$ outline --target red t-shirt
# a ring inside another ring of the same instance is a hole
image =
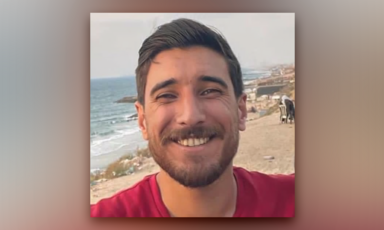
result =
[[[237,182],[238,190],[236,209],[233,217],[294,217],[295,203],[295,174],[287,175],[268,175],[257,172],[250,172],[242,168],[234,167],[234,174]],[[170,217],[170,216],[162,200],[156,180],[155,174],[146,177],[131,188],[125,190],[118,193],[110,198],[100,200],[97,204],[91,205],[91,217]]]

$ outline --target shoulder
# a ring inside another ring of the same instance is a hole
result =
[[[151,199],[153,199],[150,182],[156,175],[149,175],[131,187],[119,192],[111,197],[100,200],[98,203],[91,205],[91,217],[131,217],[140,216],[143,210],[143,204],[150,204]]]
[[[240,188],[242,199],[244,201],[242,207],[246,207],[253,212],[247,216],[251,216],[257,213],[257,216],[272,217],[294,217],[295,189],[295,174],[283,175],[270,175],[254,171],[248,171],[242,168],[234,168],[234,172]],[[253,204],[252,207],[248,207],[248,204]]]
[[[243,168],[239,167],[234,167],[234,172],[236,176],[253,181],[263,182],[270,183],[294,184],[295,178],[295,173],[289,174],[266,174],[255,171],[249,171]]]
[[[281,174],[271,175],[258,172],[254,171],[249,171],[243,168],[237,168],[234,168],[234,172],[237,178],[243,182],[244,186],[248,186],[255,187],[260,191],[268,190],[268,192],[275,192],[294,193],[295,181],[295,174],[289,174],[285,175]]]

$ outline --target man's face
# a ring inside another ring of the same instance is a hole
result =
[[[246,94],[236,99],[225,60],[221,55],[207,48],[201,47],[192,47],[185,49],[173,49],[161,52],[154,59],[149,69],[145,91],[145,107],[136,102],[136,107],[138,111],[138,119],[144,139],[148,140],[149,149],[154,159],[164,171],[181,184],[187,187],[202,187],[210,184],[218,178],[231,163],[237,151],[239,140],[239,130],[245,130],[246,108]]]

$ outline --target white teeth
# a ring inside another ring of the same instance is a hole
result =
[[[188,141],[188,146],[194,146],[194,139],[193,138],[189,138]]]
[[[194,139],[194,144],[195,146],[200,145],[203,143],[199,140],[201,139]]]
[[[180,140],[178,142],[180,145],[193,147],[194,146],[202,145],[208,142],[209,140],[209,138],[190,138],[186,139]]]
[[[188,139],[184,139],[183,141],[182,139],[182,145],[187,146],[188,146]]]

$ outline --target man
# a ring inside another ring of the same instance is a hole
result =
[[[283,95],[281,99],[281,104],[285,105],[287,117],[290,121],[291,124],[293,119],[294,121],[295,117],[295,109],[293,101],[287,96],[285,95]]]
[[[91,216],[96,217],[294,217],[294,175],[266,175],[256,172],[250,172],[242,168],[233,167],[232,162],[238,148],[239,140],[239,131],[245,130],[246,116],[246,96],[243,92],[242,74],[239,62],[223,37],[202,24],[186,19],[178,19],[162,26],[153,34],[145,40],[139,52],[139,60],[136,72],[138,99],[135,105],[138,112],[138,122],[144,139],[148,140],[148,147],[155,161],[161,168],[160,172],[146,177],[134,186],[96,204],[91,206]]]

